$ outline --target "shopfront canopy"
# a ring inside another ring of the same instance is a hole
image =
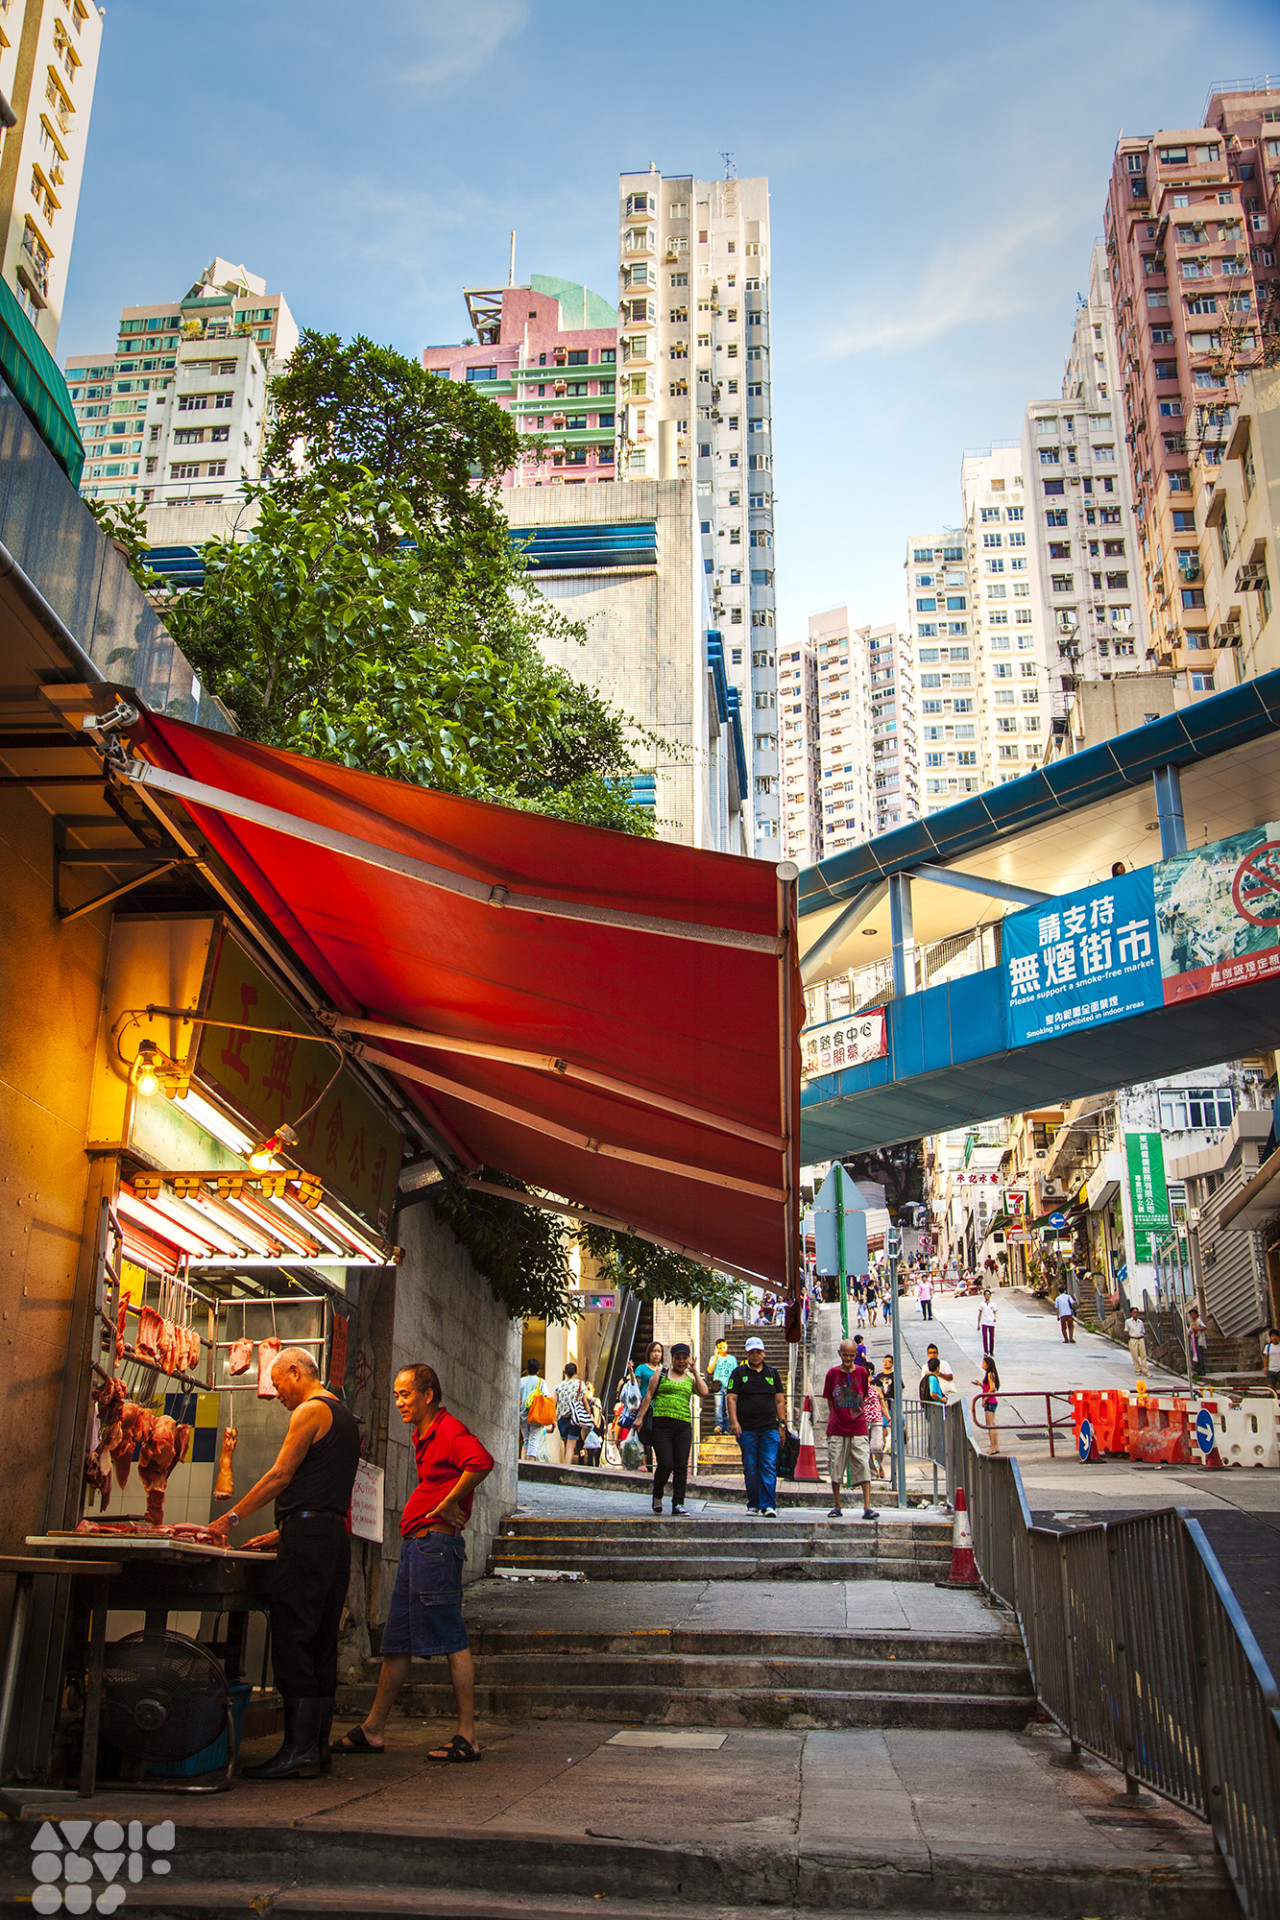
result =
[[[306,758],[148,714],[132,728],[129,776],[180,824],[183,812],[311,976],[363,1058],[391,1072],[465,1171],[492,1166],[547,1194],[776,1286],[792,1288],[798,1260],[798,1028],[803,1016],[795,930],[795,868],[659,843],[458,798]]]

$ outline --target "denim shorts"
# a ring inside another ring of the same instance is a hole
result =
[[[382,1655],[407,1654],[423,1659],[463,1650],[470,1644],[461,1611],[461,1581],[466,1549],[462,1538],[439,1533],[429,1533],[403,1541],[381,1645]]]

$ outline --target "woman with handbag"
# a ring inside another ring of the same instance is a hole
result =
[[[999,1453],[999,1447],[995,1424],[1000,1386],[1000,1379],[993,1355],[985,1355],[983,1361],[983,1374],[980,1382],[975,1382],[981,1389],[981,1404],[989,1439],[988,1453],[992,1455]]]
[[[593,1424],[590,1410],[585,1398],[576,1363],[568,1362],[565,1366],[562,1380],[555,1392],[556,1424],[564,1450],[561,1465],[573,1466],[576,1451],[586,1429]]]
[[[634,1376],[641,1390],[641,1405],[638,1409],[633,1428],[643,1447],[643,1464],[645,1472],[651,1472],[653,1465],[652,1452],[653,1444],[652,1421],[645,1397],[652,1379],[663,1367],[665,1355],[664,1344],[654,1341],[648,1348],[645,1361],[634,1368]]]
[[[692,1395],[696,1391],[701,1399],[709,1398],[711,1390],[692,1361],[690,1347],[683,1342],[672,1345],[670,1369],[655,1370],[649,1381],[640,1415],[651,1413],[653,1449],[656,1461],[652,1495],[653,1513],[661,1514],[663,1490],[670,1478],[673,1517],[684,1517],[688,1467],[692,1444]]]

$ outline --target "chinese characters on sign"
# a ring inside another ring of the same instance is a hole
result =
[[[1007,917],[1003,923],[1003,950],[1011,1044],[1021,1045],[1146,1011],[1164,1004],[1151,870],[1144,869]]]
[[[887,1051],[885,1009],[881,1007],[853,1016],[805,1028],[802,1037],[802,1080],[809,1081],[845,1067],[860,1064],[883,1057]]]
[[[336,1065],[333,1048],[307,1034],[265,1034],[248,1028],[294,1029],[300,1024],[294,1010],[238,943],[224,929],[213,960],[204,1009],[212,1024],[201,1029],[197,1074],[266,1137],[282,1122],[293,1124],[318,1100]],[[387,1232],[402,1155],[402,1136],[345,1069],[298,1129],[297,1159],[377,1230]]]
[[[1133,1224],[1135,1260],[1140,1264],[1154,1264],[1156,1244],[1170,1233],[1171,1225],[1161,1134],[1157,1132],[1126,1133],[1125,1144]]]

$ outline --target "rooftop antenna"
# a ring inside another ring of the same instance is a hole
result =
[[[726,181],[737,179],[736,163],[732,152],[722,150],[721,157],[724,164],[724,177]]]
[[[511,230],[510,239],[509,274],[508,287],[515,287],[515,268],[516,230]]]

